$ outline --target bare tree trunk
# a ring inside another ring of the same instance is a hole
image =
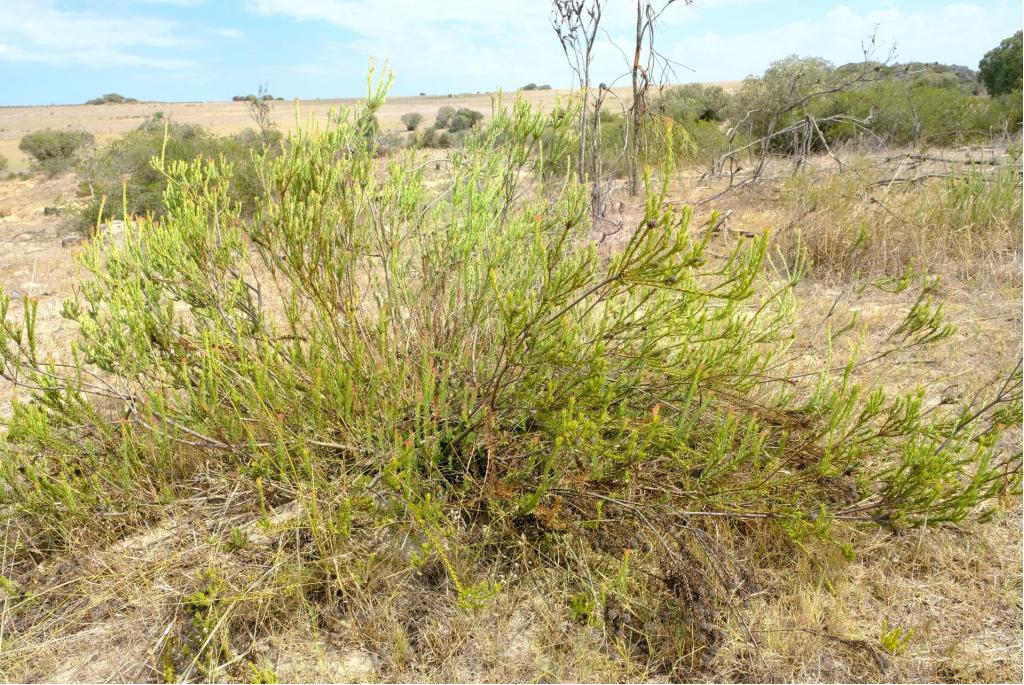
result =
[[[589,94],[590,86],[589,82],[590,60],[590,52],[588,47],[583,70],[583,77],[581,80],[582,100],[579,124],[579,155],[577,167],[579,182],[585,182],[587,174],[587,132],[589,121],[588,113],[589,109]]]
[[[600,98],[595,99],[592,108],[591,87],[591,62],[606,0],[552,0],[552,25],[561,42],[565,55],[579,82],[581,93],[581,106],[578,125],[578,155],[576,170],[579,181],[598,184],[600,180],[599,166],[594,164],[594,156],[599,150],[599,129],[597,120]]]
[[[602,84],[591,98],[591,63],[606,0],[552,0],[552,25],[561,42],[565,55],[579,82],[581,90],[577,171],[579,181],[592,183],[593,210],[596,216],[603,215],[600,114],[603,98],[611,92]],[[646,113],[646,95],[654,65],[660,64],[667,67],[669,61],[655,51],[654,44],[655,25],[664,10],[678,0],[660,0],[660,9],[656,10],[650,0],[636,0],[636,30],[634,56],[630,68],[632,79],[632,101],[626,119],[624,146],[630,193],[634,195],[639,192],[642,159],[643,129]],[[693,0],[683,0],[687,5]]]
[[[634,53],[630,70],[632,85],[632,98],[627,127],[629,138],[627,148],[629,155],[627,162],[629,181],[628,186],[630,194],[635,196],[640,190],[640,173],[648,140],[645,126],[647,119],[647,95],[653,74],[660,66],[663,74],[670,70],[669,60],[657,52],[654,45],[656,25],[662,14],[678,0],[661,0],[657,9],[651,0],[636,0],[636,19]],[[691,4],[692,0],[683,0],[684,4]]]
[[[631,196],[637,195],[639,184],[639,160],[640,152],[639,139],[642,115],[641,98],[639,87],[639,75],[641,68],[641,56],[644,30],[642,20],[642,12],[643,0],[636,0],[636,19],[635,50],[631,73],[632,81],[632,119],[629,149],[629,158],[627,162],[629,177],[629,192]]]

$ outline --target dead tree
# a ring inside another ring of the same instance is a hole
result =
[[[656,23],[667,8],[678,0],[663,0],[656,10],[655,3],[648,0],[636,0],[636,26],[634,52],[630,71],[632,86],[632,102],[629,114],[629,156],[627,162],[629,178],[629,191],[631,195],[636,195],[639,189],[639,181],[642,152],[645,140],[645,120],[647,116],[647,94],[653,75],[660,65],[662,73],[669,71],[669,60],[657,51],[654,44]],[[688,6],[694,0],[682,0]]]
[[[603,199],[600,184],[600,115],[601,95],[591,98],[591,64],[606,0],[552,0],[551,23],[561,44],[568,63],[580,88],[581,98],[578,127],[578,153],[576,169],[579,182],[590,181],[592,186],[592,212],[597,216],[603,215]]]
[[[269,135],[275,126],[271,118],[271,108],[269,103],[273,98],[269,93],[266,84],[261,84],[258,88],[258,92],[256,96],[249,95],[247,102],[250,118],[254,121],[265,143],[268,139]]]

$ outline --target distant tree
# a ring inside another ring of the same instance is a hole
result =
[[[273,96],[267,90],[266,84],[263,84],[258,87],[258,95],[254,96],[250,96],[246,98],[248,106],[249,115],[253,120],[261,134],[265,139],[269,139],[275,126],[271,118],[271,108],[269,103],[274,100]]]
[[[551,24],[560,42],[567,61],[579,86],[581,98],[578,119],[578,155],[576,161],[576,170],[579,181],[583,182],[589,177],[596,182],[593,187],[592,204],[594,214],[601,215],[600,178],[600,157],[597,153],[600,137],[599,120],[600,94],[596,98],[591,91],[591,69],[596,42],[606,0],[552,0]]]
[[[416,112],[410,112],[402,115],[400,120],[406,127],[406,131],[415,131],[424,118],[422,115]]]
[[[520,88],[521,91],[531,91],[539,89],[536,83],[531,82],[527,84]]]
[[[134,98],[128,98],[118,93],[107,93],[100,97],[87,100],[85,104],[94,105],[111,104],[134,103],[139,101]]]
[[[986,87],[990,95],[997,96],[1022,89],[1022,64],[1022,31],[1017,31],[1015,34],[1005,39],[995,48],[989,51],[982,59],[979,64],[979,77]]]

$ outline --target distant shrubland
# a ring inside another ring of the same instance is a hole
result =
[[[110,93],[100,96],[100,97],[87,100],[85,104],[92,105],[114,104],[135,103],[139,101],[134,98],[129,98],[117,93]]]
[[[276,97],[269,93],[265,93],[260,95],[255,94],[239,95],[235,95],[231,98],[233,102],[245,102],[268,101],[283,101],[284,97]]]

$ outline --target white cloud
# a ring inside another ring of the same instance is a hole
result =
[[[11,62],[30,62],[50,64],[55,66],[80,65],[96,67],[147,67],[163,69],[178,69],[194,65],[191,61],[180,57],[148,54],[153,50],[172,50],[177,54],[182,49],[196,44],[195,40],[179,37],[176,33],[177,26],[174,22],[148,17],[106,17],[90,12],[75,12],[59,10],[51,0],[38,0],[19,4],[0,3],[0,60]]]
[[[244,32],[238,29],[232,28],[223,28],[216,31],[217,35],[229,39],[240,39],[244,37]]]
[[[400,82],[415,84],[426,83],[440,75],[461,74],[460,81],[482,88],[539,80],[537,74],[550,74],[552,64],[561,64],[559,73],[564,72],[561,52],[549,23],[549,3],[543,0],[497,2],[493,0],[452,0],[445,2],[424,2],[416,0],[395,0],[385,3],[354,0],[250,0],[248,8],[261,15],[287,17],[297,21],[319,21],[329,23],[351,34],[351,38],[339,41],[315,63],[299,65],[296,73],[311,74],[338,70],[340,60],[352,68],[369,58],[388,61],[395,69]]]
[[[183,7],[191,7],[203,4],[204,0],[141,0],[141,2],[148,4],[156,4],[169,5]]]

